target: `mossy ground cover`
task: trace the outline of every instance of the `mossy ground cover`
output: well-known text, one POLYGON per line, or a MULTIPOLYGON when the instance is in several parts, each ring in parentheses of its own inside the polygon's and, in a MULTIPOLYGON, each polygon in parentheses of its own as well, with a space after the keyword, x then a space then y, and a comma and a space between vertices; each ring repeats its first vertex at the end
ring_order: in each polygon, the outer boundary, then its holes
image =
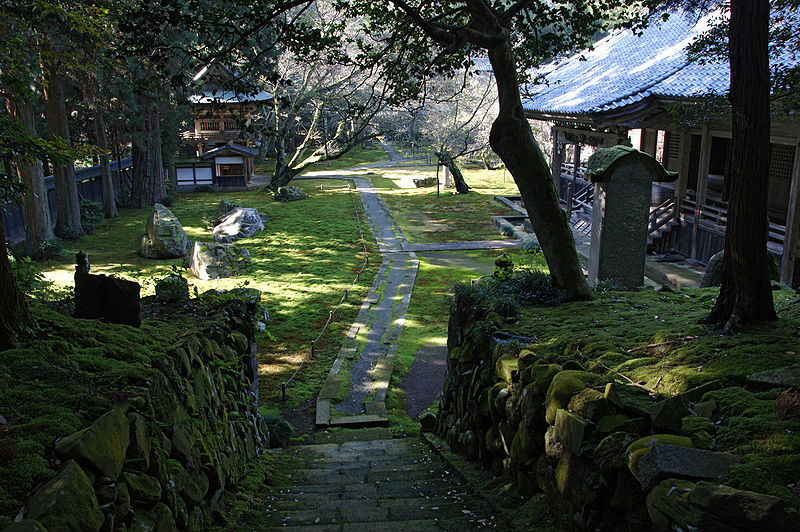
MULTIPOLYGON (((483 276, 485 271, 494 267, 494 261, 505 252, 501 250, 481 250, 455 253, 433 253, 420 255, 420 264, 400 340, 387 398, 387 409, 390 421, 397 432, 411 433, 418 430, 418 426, 406 415, 405 408, 406 392, 400 388, 402 379, 408 373, 420 348, 427 345, 446 345, 450 302, 453 286, 458 283, 468 283, 483 276)), ((541 256, 537 258, 514 249, 511 253, 517 262, 539 267, 543 266, 541 256)))
POLYGON ((506 319, 503 330, 536 337, 536 342, 530 348, 539 356, 551 362, 563 363, 574 358, 590 371, 621 382, 634 383, 666 397, 718 379, 725 388, 706 393, 705 400, 713 399, 717 406, 712 418, 716 432, 714 440, 715 450, 736 453, 744 457, 743 464, 734 468, 724 482, 738 488, 776 495, 800 509, 800 412, 796 407, 781 418, 776 409, 776 400, 787 387, 757 387, 748 382, 747 375, 800 363, 800 303, 794 290, 777 290, 773 292, 779 320, 750 327, 734 335, 724 336, 697 321, 710 313, 719 289, 686 289, 677 293, 646 290, 635 292, 602 291, 593 301, 569 303, 553 308, 523 306, 521 314, 506 319))
MULTIPOLYGON (((40 265, 43 274, 59 286, 67 287, 73 284, 74 254, 81 249, 89 255, 93 273, 114 274, 143 283, 143 294, 153 294, 153 282, 178 268, 189 280, 190 290, 228 289, 244 285, 262 290, 262 300, 269 310, 272 320, 267 326, 271 337, 261 336, 259 341, 262 400, 268 402, 278 399, 281 383, 295 371, 333 309, 356 276, 364 261, 348 180, 305 180, 295 182, 311 196, 308 200, 285 203, 274 202, 267 191, 257 190, 229 193, 202 193, 180 194, 171 209, 179 219, 191 240, 212 241, 205 220, 214 216, 217 204, 223 196, 246 207, 255 207, 270 218, 265 230, 248 239, 236 242, 249 250, 253 262, 247 272, 239 278, 204 281, 197 279, 186 268, 187 260, 149 260, 136 255, 138 238, 144 229, 149 209, 123 209, 119 218, 106 221, 94 234, 64 245, 63 259, 40 265)), ((299 403, 312 397, 321 386, 346 332, 352 322, 380 264, 369 229, 365 227, 370 264, 316 346, 315 360, 306 363, 298 377, 287 388, 290 405, 299 403)), ((355 205, 363 219, 362 205, 355 195, 355 205)))
MULTIPOLYGON (((504 238, 490 220, 491 216, 516 214, 493 199, 494 195, 519 194, 513 179, 505 170, 490 170, 468 169, 463 170, 465 179, 472 189, 467 195, 454 195, 451 189, 441 189, 438 198, 435 187, 415 188, 412 179, 422 177, 432 177, 436 175, 436 166, 375 169, 378 173, 370 178, 409 242, 420 243, 496 239, 504 238)), ((440 172, 440 180, 444 179, 440 172)))
POLYGON ((126 398, 120 390, 127 384, 143 384, 148 377, 151 357, 164 353, 167 346, 161 338, 175 338, 178 332, 176 325, 159 321, 145 322, 139 330, 128 326, 104 324, 90 320, 77 321, 36 304, 33 308, 35 336, 16 349, 0 352, 0 413, 8 422, 0 426, 0 530, 9 525, 27 499, 35 485, 52 477, 55 471, 50 454, 54 441, 83 428, 86 418, 92 419, 105 412, 112 404, 126 398))

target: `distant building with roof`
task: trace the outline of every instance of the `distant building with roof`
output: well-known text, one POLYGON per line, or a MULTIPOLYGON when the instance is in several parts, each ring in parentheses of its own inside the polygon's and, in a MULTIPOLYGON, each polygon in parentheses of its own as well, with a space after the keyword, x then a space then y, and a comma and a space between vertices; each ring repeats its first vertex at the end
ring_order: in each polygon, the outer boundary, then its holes
MULTIPOLYGON (((675 124, 669 108, 675 104, 695 102, 708 93, 724 97, 729 87, 729 66, 726 61, 702 64, 689 61, 685 48, 720 15, 715 11, 704 16, 681 12, 672 13, 668 20, 653 23, 638 36, 629 30, 616 32, 597 42, 593 48, 546 67, 539 72, 546 82, 527 87, 523 95, 523 106, 529 119, 551 123, 553 178, 560 197, 577 211, 590 207, 591 186, 584 180, 581 163, 594 148, 628 143, 654 156, 669 170, 680 172, 676 183, 654 185, 651 219, 650 248, 656 252, 674 251, 705 264, 710 256, 723 248, 726 221, 731 129, 730 116, 682 127, 675 124)), ((771 135, 771 161, 769 176, 770 251, 782 260, 782 282, 791 283, 798 245, 798 194, 800 190, 800 114, 773 115, 771 135)), ((782 61, 796 64, 796 58, 783 57, 782 61)))
POLYGON ((176 183, 179 189, 202 187, 227 188, 244 188, 253 176, 254 159, 258 152, 248 131, 252 113, 259 107, 271 103, 274 95, 254 87, 228 67, 219 63, 211 63, 196 74, 193 79, 198 89, 189 99, 192 112, 193 129, 182 133, 181 155, 176 162, 176 183))

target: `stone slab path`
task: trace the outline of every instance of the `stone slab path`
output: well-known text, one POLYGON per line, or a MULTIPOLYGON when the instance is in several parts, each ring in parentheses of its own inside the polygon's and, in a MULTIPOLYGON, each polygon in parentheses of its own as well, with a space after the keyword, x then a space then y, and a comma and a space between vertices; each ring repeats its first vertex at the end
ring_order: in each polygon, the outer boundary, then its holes
POLYGON ((363 177, 350 177, 356 187, 382 257, 382 264, 368 294, 361 307, 354 323, 349 331, 317 399, 315 421, 317 426, 359 426, 388 424, 385 402, 398 345, 419 264, 416 254, 402 249, 406 243, 399 228, 369 180, 363 177))
POLYGON ((302 466, 277 481, 279 486, 271 501, 262 530, 306 531, 310 532, 337 531, 453 531, 507 529, 498 524, 488 503, 472 494, 424 440, 405 438, 313 445, 288 449, 282 452, 293 453, 302 466))

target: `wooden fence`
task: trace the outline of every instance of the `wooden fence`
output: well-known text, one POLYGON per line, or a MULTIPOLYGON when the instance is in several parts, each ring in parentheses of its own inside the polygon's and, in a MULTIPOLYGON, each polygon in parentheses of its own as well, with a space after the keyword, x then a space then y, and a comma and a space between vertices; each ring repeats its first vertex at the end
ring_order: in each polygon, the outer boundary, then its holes
MULTIPOLYGON (((103 199, 102 183, 100 166, 98 165, 74 171, 75 175, 79 198, 101 203, 103 199)), ((1 206, 5 237, 6 241, 13 244, 25 239, 25 226, 21 208, 18 204, 8 203, 1 206)), ((119 195, 121 186, 130 186, 132 163, 132 158, 127 158, 112 162, 110 164, 115 190, 115 195, 119 195)), ((47 187, 49 208, 52 222, 55 223, 57 214, 56 209, 55 183, 53 176, 47 176, 44 181, 47 187)))

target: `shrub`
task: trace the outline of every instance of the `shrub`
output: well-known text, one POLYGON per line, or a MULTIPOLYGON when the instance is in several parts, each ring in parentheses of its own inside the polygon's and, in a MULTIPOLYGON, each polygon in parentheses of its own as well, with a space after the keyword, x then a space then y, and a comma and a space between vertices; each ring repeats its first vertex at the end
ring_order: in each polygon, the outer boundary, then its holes
POLYGON ((165 302, 175 302, 189 299, 188 281, 177 271, 156 282, 155 287, 155 294, 158 301, 165 302))
POLYGON ((80 202, 81 224, 83 229, 86 234, 93 234, 96 228, 104 219, 104 209, 102 204, 85 199, 80 202))

